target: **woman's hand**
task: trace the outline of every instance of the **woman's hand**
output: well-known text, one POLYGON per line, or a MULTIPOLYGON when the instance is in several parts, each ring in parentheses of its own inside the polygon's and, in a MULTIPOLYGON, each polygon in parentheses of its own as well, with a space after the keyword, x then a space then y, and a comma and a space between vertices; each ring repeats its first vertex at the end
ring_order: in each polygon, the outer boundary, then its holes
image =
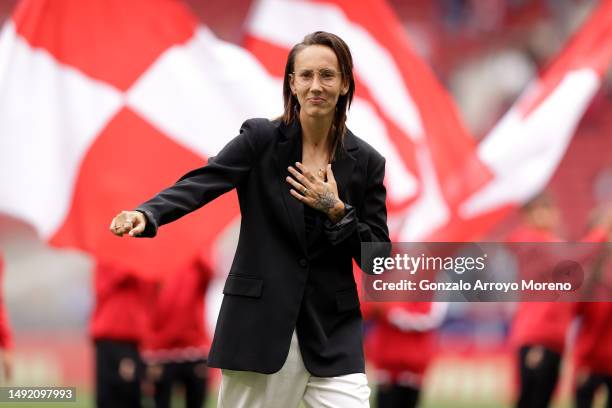
POLYGON ((334 224, 344 217, 345 213, 344 207, 344 203, 339 199, 337 185, 331 167, 329 163, 326 170, 327 179, 327 183, 322 177, 316 176, 305 167, 300 162, 296 162, 296 169, 290 165, 288 169, 292 176, 287 176, 286 180, 293 188, 289 191, 295 198, 315 209, 325 213, 334 224))
POLYGON ((130 236, 135 236, 140 234, 144 231, 146 224, 146 218, 140 211, 123 211, 116 216, 115 216, 110 225, 110 231, 117 236, 121 236, 127 232, 130 236))

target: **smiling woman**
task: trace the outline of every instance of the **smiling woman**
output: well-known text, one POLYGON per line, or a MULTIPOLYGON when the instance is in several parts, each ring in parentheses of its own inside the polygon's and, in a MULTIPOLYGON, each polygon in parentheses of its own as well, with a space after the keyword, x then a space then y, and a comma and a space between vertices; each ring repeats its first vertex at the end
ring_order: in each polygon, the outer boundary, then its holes
POLYGON ((224 296, 209 356, 209 366, 223 368, 218 407, 297 407, 302 399, 307 406, 361 407, 367 407, 370 392, 364 370, 361 312, 352 270, 352 258, 361 263, 361 242, 389 242, 386 218, 384 176, 385 158, 345 127, 346 115, 355 91, 352 59, 348 46, 337 35, 315 31, 290 50, 285 69, 284 86, 284 113, 278 120, 254 119, 245 121, 238 135, 203 167, 186 174, 173 186, 166 189, 133 211, 124 211, 113 219, 110 228, 115 235, 154 237, 159 227, 193 211, 233 188, 237 190, 242 218, 238 248, 223 291, 224 296))

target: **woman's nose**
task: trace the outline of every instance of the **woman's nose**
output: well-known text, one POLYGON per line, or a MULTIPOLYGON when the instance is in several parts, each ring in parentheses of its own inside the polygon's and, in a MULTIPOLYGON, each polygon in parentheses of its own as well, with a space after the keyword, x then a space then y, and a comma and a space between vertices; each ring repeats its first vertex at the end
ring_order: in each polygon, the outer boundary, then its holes
POLYGON ((321 90, 322 88, 322 86, 319 75, 314 75, 312 81, 311 86, 311 90, 321 90))

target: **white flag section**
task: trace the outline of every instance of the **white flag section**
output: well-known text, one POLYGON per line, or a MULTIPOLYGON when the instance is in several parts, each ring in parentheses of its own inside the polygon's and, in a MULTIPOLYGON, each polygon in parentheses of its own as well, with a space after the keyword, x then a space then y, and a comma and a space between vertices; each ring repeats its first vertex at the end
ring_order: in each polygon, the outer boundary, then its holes
POLYGON ((508 204, 519 205, 527 201, 546 187, 564 155, 579 122, 593 97, 601 85, 602 76, 612 61, 612 1, 603 0, 543 76, 537 79, 480 144, 478 151, 479 157, 491 169, 495 176, 492 181, 461 205, 461 214, 466 218, 475 217, 508 204))

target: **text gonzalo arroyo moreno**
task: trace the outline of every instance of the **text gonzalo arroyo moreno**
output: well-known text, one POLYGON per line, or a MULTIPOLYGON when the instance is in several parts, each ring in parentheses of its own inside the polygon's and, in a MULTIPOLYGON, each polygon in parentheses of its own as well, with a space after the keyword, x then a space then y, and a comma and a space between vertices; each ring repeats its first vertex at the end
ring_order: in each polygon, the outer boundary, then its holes
POLYGON ((381 275, 388 271, 401 271, 400 275, 413 277, 418 271, 422 273, 429 272, 451 272, 462 276, 465 272, 472 274, 474 279, 461 279, 448 282, 440 282, 429 279, 399 279, 395 280, 385 279, 375 279, 371 280, 372 289, 377 291, 491 291, 509 293, 507 292, 532 291, 573 291, 572 284, 568 282, 561 282, 539 281, 532 279, 522 279, 518 282, 510 281, 505 282, 493 281, 488 281, 479 277, 484 274, 486 268, 487 254, 479 256, 427 256, 423 254, 416 256, 405 254, 397 254, 392 257, 374 257, 372 264, 372 272, 376 275, 381 275))

